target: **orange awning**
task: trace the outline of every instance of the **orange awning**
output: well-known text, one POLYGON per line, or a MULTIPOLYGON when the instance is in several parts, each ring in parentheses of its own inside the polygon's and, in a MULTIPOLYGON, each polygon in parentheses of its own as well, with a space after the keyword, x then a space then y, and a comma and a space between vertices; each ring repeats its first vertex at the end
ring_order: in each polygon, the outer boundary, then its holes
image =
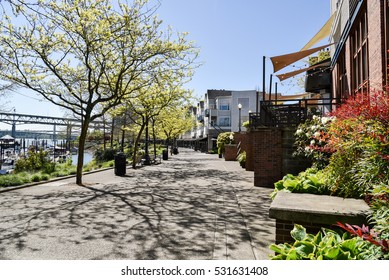
POLYGON ((314 69, 318 68, 319 67, 325 66, 326 63, 321 63, 323 64, 320 64, 305 68, 294 71, 281 74, 276 75, 279 79, 281 81, 285 80, 292 77, 304 72, 314 69))
POLYGON ((276 72, 293 63, 303 58, 319 51, 335 43, 331 43, 322 46, 307 50, 296 52, 278 56, 272 57, 271 58, 272 64, 273 62, 274 72, 276 72))

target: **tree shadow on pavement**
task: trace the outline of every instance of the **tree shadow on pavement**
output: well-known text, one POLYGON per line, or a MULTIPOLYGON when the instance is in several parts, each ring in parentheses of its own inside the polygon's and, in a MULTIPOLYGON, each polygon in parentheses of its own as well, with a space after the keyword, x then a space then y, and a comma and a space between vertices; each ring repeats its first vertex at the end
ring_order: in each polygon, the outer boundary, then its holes
POLYGON ((262 236, 273 235, 274 224, 268 217, 269 191, 240 185, 244 179, 230 172, 213 169, 200 169, 201 163, 178 161, 163 170, 142 169, 133 176, 124 177, 123 181, 115 185, 75 186, 65 186, 61 189, 44 194, 26 194, 22 192, 10 192, 0 197, 0 259, 201 259, 252 258, 247 244, 262 242, 261 246, 268 246, 270 241, 262 236), (249 233, 248 228, 255 231, 249 233))

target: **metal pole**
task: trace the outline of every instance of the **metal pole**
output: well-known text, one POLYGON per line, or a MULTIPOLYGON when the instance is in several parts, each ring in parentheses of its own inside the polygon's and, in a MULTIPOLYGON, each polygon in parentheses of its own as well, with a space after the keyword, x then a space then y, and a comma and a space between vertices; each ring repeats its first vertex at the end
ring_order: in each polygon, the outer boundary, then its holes
POLYGON ((270 75, 270 79, 269 94, 269 100, 271 100, 272 88, 272 79, 273 75, 271 73, 270 75))
POLYGON ((264 55, 263 58, 263 86, 262 84, 263 88, 263 101, 265 101, 265 91, 266 93, 265 88, 265 69, 266 69, 265 65, 265 61, 266 57, 264 55))
POLYGON ((239 106, 239 126, 238 131, 240 134, 241 130, 241 109, 239 106))
POLYGON ((278 99, 277 95, 277 91, 278 93, 277 87, 278 83, 276 81, 275 84, 275 103, 277 106, 277 97, 278 99))

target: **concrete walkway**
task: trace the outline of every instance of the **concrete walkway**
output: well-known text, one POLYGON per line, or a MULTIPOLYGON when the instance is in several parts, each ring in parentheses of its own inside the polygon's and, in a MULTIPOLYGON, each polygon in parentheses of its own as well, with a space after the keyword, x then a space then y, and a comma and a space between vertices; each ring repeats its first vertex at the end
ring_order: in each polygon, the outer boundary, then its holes
POLYGON ((270 202, 269 195, 272 189, 253 187, 253 173, 243 170, 237 162, 227 162, 215 155, 204 154, 187 149, 180 149, 180 153, 157 165, 143 167, 136 170, 128 169, 125 177, 115 177, 113 170, 109 170, 84 176, 85 187, 76 186, 73 178, 3 193, 0 193, 0 259, 162 259, 166 260, 177 259, 237 259, 241 260, 258 259, 268 259, 268 255, 272 253, 267 247, 274 242, 275 232, 275 222, 268 217, 270 202))

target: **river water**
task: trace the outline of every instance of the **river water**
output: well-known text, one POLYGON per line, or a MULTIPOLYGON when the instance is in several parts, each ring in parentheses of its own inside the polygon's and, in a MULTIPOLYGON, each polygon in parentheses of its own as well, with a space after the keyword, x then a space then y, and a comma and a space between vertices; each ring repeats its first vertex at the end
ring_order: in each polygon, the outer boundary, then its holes
MULTIPOLYGON (((84 162, 83 160, 84 165, 88 163, 93 160, 93 154, 88 152, 87 152, 85 153, 84 154, 84 162)), ((73 165, 77 165, 78 155, 76 154, 77 155, 72 155, 72 163, 73 165)))

